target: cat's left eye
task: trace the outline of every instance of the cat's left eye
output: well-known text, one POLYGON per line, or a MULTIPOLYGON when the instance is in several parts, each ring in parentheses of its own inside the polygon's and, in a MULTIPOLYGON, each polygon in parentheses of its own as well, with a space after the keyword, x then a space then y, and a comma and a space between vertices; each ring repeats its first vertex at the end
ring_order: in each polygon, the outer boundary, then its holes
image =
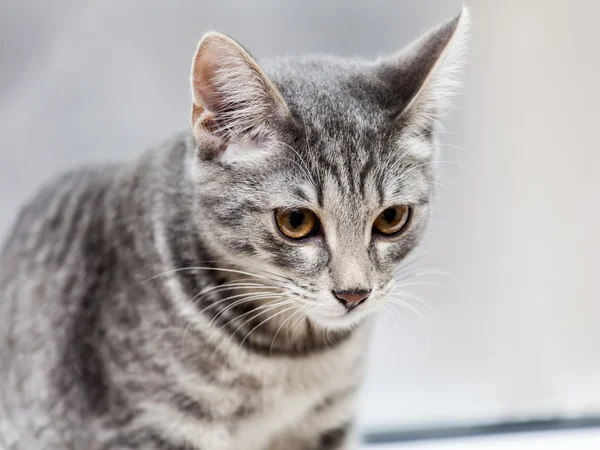
POLYGON ((412 213, 411 207, 406 205, 399 205, 387 208, 378 215, 373 224, 373 232, 389 236, 392 235, 399 234, 407 229, 412 213))

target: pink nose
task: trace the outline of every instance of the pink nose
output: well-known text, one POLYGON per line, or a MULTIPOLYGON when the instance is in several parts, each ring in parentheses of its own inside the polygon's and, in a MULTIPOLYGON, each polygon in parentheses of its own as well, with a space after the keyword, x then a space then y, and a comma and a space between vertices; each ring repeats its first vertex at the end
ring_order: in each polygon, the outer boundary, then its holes
POLYGON ((333 291, 334 295, 347 310, 350 311, 357 307, 367 299, 370 293, 370 290, 342 290, 340 291, 333 291))

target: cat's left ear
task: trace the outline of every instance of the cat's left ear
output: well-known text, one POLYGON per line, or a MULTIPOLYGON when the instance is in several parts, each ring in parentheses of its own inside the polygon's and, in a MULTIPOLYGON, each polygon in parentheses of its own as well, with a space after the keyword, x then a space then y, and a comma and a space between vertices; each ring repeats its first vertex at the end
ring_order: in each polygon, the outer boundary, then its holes
POLYGON ((216 156, 222 156, 224 151, 229 148, 247 147, 264 143, 276 133, 277 126, 289 116, 289 111, 278 90, 247 51, 233 39, 221 33, 211 32, 204 35, 197 48, 193 61, 191 75, 192 100, 191 123, 194 135, 203 148, 212 148, 216 156))
POLYGON ((464 61, 470 26, 469 12, 465 7, 459 14, 445 23, 431 30, 396 54, 378 61, 376 67, 378 77, 383 83, 385 91, 383 97, 384 106, 391 116, 401 125, 403 132, 422 134, 432 130, 440 116, 449 109, 451 101, 460 86, 460 77, 464 61))

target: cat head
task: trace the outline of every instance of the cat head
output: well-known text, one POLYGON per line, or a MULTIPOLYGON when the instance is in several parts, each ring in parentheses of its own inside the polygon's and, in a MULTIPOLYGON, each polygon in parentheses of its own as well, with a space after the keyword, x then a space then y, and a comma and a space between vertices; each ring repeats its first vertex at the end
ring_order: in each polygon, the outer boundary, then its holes
POLYGON ((393 284, 395 270, 421 238, 427 225, 432 187, 432 163, 435 153, 434 129, 456 89, 469 27, 468 11, 464 10, 458 16, 432 30, 396 54, 373 61, 319 57, 275 60, 260 66, 241 45, 223 34, 207 33, 198 46, 193 62, 191 80, 193 100, 191 123, 197 146, 193 170, 197 181, 198 223, 212 248, 223 260, 284 288, 286 303, 305 312, 314 323, 331 328, 348 328, 382 305, 393 284))

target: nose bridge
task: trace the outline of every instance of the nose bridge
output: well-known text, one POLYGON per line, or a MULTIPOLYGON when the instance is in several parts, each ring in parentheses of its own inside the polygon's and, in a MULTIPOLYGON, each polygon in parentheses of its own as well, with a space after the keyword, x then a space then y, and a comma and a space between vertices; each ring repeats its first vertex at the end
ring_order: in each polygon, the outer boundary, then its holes
POLYGON ((362 233, 355 232, 358 230, 345 230, 345 232, 338 233, 339 241, 332 255, 330 268, 332 276, 333 288, 337 290, 367 290, 371 288, 370 278, 371 272, 371 267, 368 249, 363 242, 362 233))

